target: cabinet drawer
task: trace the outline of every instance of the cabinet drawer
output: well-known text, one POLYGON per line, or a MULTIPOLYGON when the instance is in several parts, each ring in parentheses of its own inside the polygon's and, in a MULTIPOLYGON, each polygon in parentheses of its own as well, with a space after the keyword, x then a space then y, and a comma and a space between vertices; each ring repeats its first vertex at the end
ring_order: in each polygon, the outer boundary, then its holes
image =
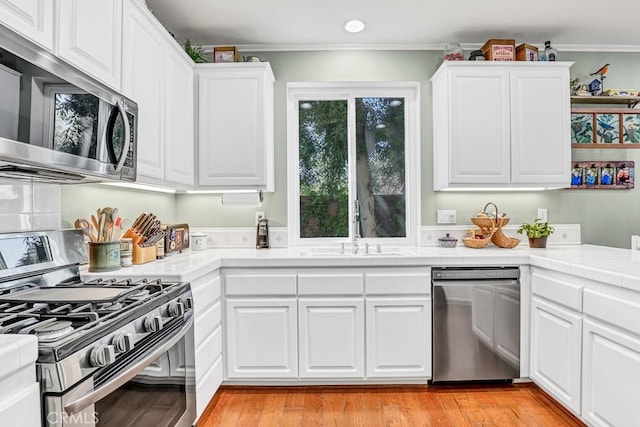
POLYGON ((221 323, 221 302, 219 301, 205 311, 196 316, 195 321, 194 333, 195 347, 198 348, 202 342, 206 340, 221 323))
POLYGON ((222 352, 222 343, 221 326, 219 326, 200 346, 196 347, 195 356, 196 378, 196 383, 199 382, 204 373, 212 366, 214 362, 222 352))
POLYGON ((365 274, 365 286, 367 295, 386 295, 391 294, 395 295, 404 294, 417 294, 426 295, 430 294, 431 281, 428 269, 413 269, 405 271, 373 272, 365 274))
POLYGON ((222 357, 220 354, 215 361, 212 367, 199 378, 196 384, 196 397, 197 417, 200 417, 208 405, 221 384, 222 382, 223 371, 222 362, 222 357))
POLYGON ((640 335, 640 296, 636 294, 632 295, 628 292, 619 292, 620 295, 612 295, 585 288, 584 293, 584 313, 588 315, 602 320, 623 329, 625 329, 635 334, 640 335))
POLYGON ((221 292, 221 286, 220 288, 221 280, 218 272, 213 275, 203 277, 191 282, 191 287, 194 304, 194 313, 196 316, 201 312, 219 300, 221 292))
POLYGON ((532 293, 547 299, 555 303, 563 305, 579 312, 582 312, 582 286, 572 284, 558 278, 552 277, 546 274, 534 271, 532 275, 532 293))
POLYGON ((226 274, 226 295, 240 296, 245 295, 296 295, 296 276, 294 273, 272 274, 246 274, 226 274))
POLYGON ((360 273, 345 273, 332 274, 322 273, 304 273, 298 275, 298 287, 300 295, 363 295, 364 286, 363 275, 360 273))

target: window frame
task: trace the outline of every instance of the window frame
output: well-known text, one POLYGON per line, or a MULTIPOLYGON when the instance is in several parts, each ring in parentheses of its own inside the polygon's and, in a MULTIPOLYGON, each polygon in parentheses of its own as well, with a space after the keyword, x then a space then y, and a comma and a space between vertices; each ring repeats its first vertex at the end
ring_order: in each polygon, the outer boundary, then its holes
POLYGON ((355 98, 378 97, 393 97, 404 98, 405 128, 405 205, 406 237, 359 238, 360 242, 373 244, 418 245, 420 236, 419 225, 421 214, 420 189, 420 82, 289 82, 287 86, 287 167, 288 199, 287 203, 289 242, 289 246, 319 246, 352 242, 355 189, 353 182, 355 176, 356 138, 355 121, 355 98), (299 148, 299 101, 310 100, 348 100, 348 153, 349 219, 349 237, 300 238, 299 148))

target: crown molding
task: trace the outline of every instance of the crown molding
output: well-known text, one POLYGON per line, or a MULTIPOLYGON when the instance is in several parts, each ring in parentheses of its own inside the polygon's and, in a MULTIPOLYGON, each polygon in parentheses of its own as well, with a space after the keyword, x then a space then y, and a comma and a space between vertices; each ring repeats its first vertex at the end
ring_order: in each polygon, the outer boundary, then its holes
MULTIPOLYGON (((444 50, 444 43, 408 43, 406 44, 277 44, 271 45, 249 44, 235 46, 239 51, 250 52, 291 52, 314 51, 430 51, 440 51, 444 50)), ((640 52, 640 45, 590 45, 586 44, 582 45, 557 45, 552 45, 561 52, 602 52, 635 53, 640 52)), ((473 50, 480 49, 483 44, 477 43, 461 43, 461 47, 465 50, 473 50)), ((214 45, 203 45, 202 48, 209 53, 213 51, 214 45)), ((544 49, 544 45, 538 44, 539 49, 544 49)))

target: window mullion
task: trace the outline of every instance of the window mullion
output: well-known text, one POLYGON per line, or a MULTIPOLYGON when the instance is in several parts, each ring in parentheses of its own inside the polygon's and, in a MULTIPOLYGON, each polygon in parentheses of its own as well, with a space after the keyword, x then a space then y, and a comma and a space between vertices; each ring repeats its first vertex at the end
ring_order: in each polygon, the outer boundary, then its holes
POLYGON ((354 233, 354 227, 355 201, 357 197, 356 152, 356 113, 355 96, 351 94, 348 99, 347 119, 348 135, 348 174, 349 180, 348 184, 349 194, 349 239, 353 241, 354 233))

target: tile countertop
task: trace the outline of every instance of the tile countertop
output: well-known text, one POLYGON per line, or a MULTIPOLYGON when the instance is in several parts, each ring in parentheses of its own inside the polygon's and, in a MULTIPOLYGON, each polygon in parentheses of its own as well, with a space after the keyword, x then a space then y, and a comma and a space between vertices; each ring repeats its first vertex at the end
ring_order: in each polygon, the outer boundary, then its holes
POLYGON ((383 246, 383 254, 365 255, 339 254, 337 248, 331 253, 309 248, 239 249, 211 249, 196 252, 188 250, 183 253, 167 255, 165 259, 106 273, 88 273, 86 265, 81 268, 82 278, 101 277, 113 277, 150 278, 162 276, 165 280, 180 281, 189 281, 221 267, 325 267, 372 266, 477 266, 500 265, 531 265, 566 273, 620 287, 640 291, 640 251, 590 245, 571 245, 567 246, 554 246, 544 249, 531 249, 525 245, 511 249, 504 249, 491 246, 483 249, 473 249, 460 246, 453 248, 427 247, 407 247, 387 249, 383 246), (393 252, 384 255, 385 249, 393 252))

